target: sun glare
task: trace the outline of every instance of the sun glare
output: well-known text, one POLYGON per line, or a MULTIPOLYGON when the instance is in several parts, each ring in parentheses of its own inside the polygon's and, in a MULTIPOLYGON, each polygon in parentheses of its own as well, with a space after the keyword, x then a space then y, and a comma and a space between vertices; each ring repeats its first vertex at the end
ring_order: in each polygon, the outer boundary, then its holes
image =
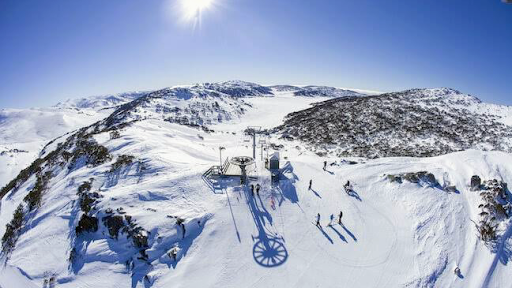
POLYGON ((213 4, 214 0, 179 0, 180 10, 181 15, 182 19, 188 22, 194 22, 194 24, 198 24, 201 20, 201 16, 202 12, 209 9, 213 4))

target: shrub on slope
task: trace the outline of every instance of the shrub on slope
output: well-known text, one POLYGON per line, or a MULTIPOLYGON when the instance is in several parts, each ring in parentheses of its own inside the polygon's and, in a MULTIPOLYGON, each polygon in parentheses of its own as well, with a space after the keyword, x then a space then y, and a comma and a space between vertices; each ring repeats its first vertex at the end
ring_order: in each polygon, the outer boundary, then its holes
POLYGON ((322 102, 308 109, 289 114, 282 125, 277 127, 272 131, 281 134, 284 139, 296 139, 304 142, 318 152, 333 152, 339 156, 352 156, 373 158, 378 157, 406 156, 421 157, 435 156, 472 148, 490 150, 511 151, 512 127, 500 123, 493 116, 469 111, 466 107, 481 105, 478 99, 451 89, 414 89, 405 91, 365 97, 342 97, 322 102))

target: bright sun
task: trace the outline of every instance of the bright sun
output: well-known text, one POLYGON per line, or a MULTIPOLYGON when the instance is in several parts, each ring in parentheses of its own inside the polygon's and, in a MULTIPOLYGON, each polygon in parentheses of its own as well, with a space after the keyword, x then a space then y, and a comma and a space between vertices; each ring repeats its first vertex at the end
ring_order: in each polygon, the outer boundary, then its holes
POLYGON ((200 22, 201 15, 203 11, 209 9, 212 5, 214 1, 215 0, 180 0, 181 12, 183 19, 187 21, 200 22))

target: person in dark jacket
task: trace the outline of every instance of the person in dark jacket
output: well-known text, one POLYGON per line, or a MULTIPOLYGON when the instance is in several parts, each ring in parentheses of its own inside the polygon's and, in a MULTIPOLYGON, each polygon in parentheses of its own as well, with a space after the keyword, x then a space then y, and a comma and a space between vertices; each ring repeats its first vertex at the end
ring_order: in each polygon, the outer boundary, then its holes
POLYGON ((341 210, 340 211, 338 220, 338 224, 341 225, 342 222, 341 222, 343 214, 341 210))

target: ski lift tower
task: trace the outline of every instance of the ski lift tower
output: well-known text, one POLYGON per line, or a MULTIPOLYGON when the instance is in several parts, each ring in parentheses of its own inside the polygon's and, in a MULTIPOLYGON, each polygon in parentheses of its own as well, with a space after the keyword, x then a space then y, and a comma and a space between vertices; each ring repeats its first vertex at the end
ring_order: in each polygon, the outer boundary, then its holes
POLYGON ((261 126, 248 126, 245 132, 247 135, 251 135, 253 139, 253 159, 256 159, 256 134, 259 134, 261 131, 261 126))
POLYGON ((240 167, 241 172, 240 179, 240 183, 243 184, 247 183, 247 174, 246 167, 253 164, 255 162, 253 158, 246 156, 236 156, 230 159, 230 164, 232 164, 240 167))

